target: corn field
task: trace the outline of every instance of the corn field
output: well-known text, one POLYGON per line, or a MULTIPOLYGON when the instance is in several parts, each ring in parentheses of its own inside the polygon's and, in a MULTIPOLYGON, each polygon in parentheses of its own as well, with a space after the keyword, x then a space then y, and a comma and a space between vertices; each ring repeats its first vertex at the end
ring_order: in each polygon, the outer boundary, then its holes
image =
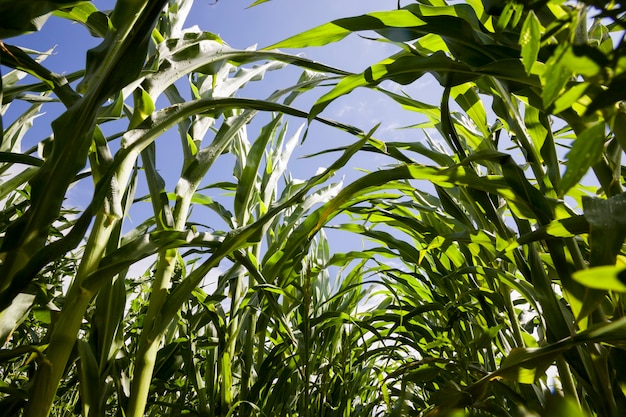
POLYGON ((622 157, 626 144, 626 2, 406 0, 395 9, 337 19, 261 49, 235 49, 216 34, 184 25, 194 0, 117 0, 113 11, 100 11, 89 1, 47 0, 0 0, 1 128, 0 161, 0 416, 224 416, 620 417, 626 408, 626 251, 626 203, 622 157), (324 110, 356 89, 368 89, 424 121, 409 127, 414 141, 390 141, 374 126, 354 126, 328 117, 324 110), (47 53, 17 46, 30 31, 47 31, 46 19, 69 19, 100 40, 98 46, 85 52, 85 69, 61 75, 46 68, 47 53), (359 35, 367 42, 384 42, 396 48, 394 54, 355 73, 308 59, 299 53, 359 35), (303 181, 291 175, 293 150, 314 139, 314 125, 326 125, 350 138, 350 145, 324 148, 329 165, 303 181), (264 83, 265 73, 297 69, 302 76, 263 99, 249 98, 247 87, 264 83), (344 183, 337 173, 375 155, 390 162, 344 183), (37 117, 59 102, 64 108, 51 125, 52 134, 33 144, 37 117), (440 97, 417 97, 402 91, 426 76, 434 77, 441 87, 440 97), (179 138, 173 160, 179 177, 172 184, 160 171, 173 148, 166 135, 179 138), (89 197, 77 207, 67 198, 73 187, 88 187, 89 197), (339 234, 361 240, 362 247, 330 244, 339 234), (294 100, 307 94, 316 97, 312 108, 299 109, 294 100), (8 117, 10 106, 27 109, 8 117))

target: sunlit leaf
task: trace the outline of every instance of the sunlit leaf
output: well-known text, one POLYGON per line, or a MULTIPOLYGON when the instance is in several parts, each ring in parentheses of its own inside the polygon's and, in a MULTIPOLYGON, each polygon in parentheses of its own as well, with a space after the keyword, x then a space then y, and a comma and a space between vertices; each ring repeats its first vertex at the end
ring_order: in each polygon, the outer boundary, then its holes
POLYGON ((109 26, 109 20, 107 15, 101 12, 90 2, 80 2, 80 3, 69 8, 53 11, 54 15, 75 21, 85 25, 93 36, 104 38, 108 32, 109 26))
POLYGON ((334 23, 327 23, 307 31, 299 34, 275 44, 271 45, 264 49, 293 48, 300 48, 310 46, 321 46, 330 43, 339 41, 343 39, 351 33, 351 31, 334 23))
POLYGON ((15 298, 9 307, 0 313, 0 343, 5 344, 9 339, 11 334, 15 329, 26 317, 32 307, 35 300, 35 294, 30 294, 22 293, 15 298))
POLYGON ((358 87, 375 86, 385 80, 392 80, 402 84, 408 84, 419 78, 427 72, 458 73, 462 77, 456 80, 457 85, 477 77, 469 66, 455 61, 441 53, 435 53, 428 57, 412 56, 402 56, 397 58, 385 60, 369 68, 361 74, 350 75, 342 79, 332 91, 324 95, 317 101, 312 109, 309 117, 315 116, 322 112, 330 103, 339 97, 351 92, 358 87))
POLYGON ((546 70, 542 77, 542 79, 544 86, 542 98, 544 108, 548 108, 560 95, 562 90, 566 85, 573 73, 571 69, 563 63, 562 58, 567 52, 567 46, 559 46, 553 53, 549 60, 546 63, 546 70))
POLYGON ((466 83, 452 88, 451 95, 455 100, 459 104, 472 120, 477 129, 486 137, 489 135, 488 131, 487 116, 483 104, 471 83, 466 83))
POLYGON ((526 17, 520 35, 520 44, 522 48, 521 55, 525 70, 529 74, 538 56, 541 40, 541 32, 540 34, 541 25, 539 20, 533 11, 531 10, 526 17))
POLYGON ((547 369, 561 353, 562 349, 521 348, 517 348, 512 350, 502 363, 501 367, 496 373, 500 377, 526 384, 532 384, 540 378, 544 376, 547 369))
POLYGON ((622 292, 626 292, 626 269, 621 266, 598 266, 575 272, 572 276, 576 281, 587 287, 597 289, 622 292))
POLYGON ((609 64, 607 57, 595 48, 588 45, 572 45, 561 58, 561 63, 575 73, 588 77, 595 77, 601 74, 601 73, 609 64))
POLYGON ((248 6, 248 8, 250 8, 263 3, 270 1, 271 0, 256 0, 255 2, 248 6))
POLYGON ((622 214, 626 206, 626 199, 624 194, 620 194, 607 199, 603 199, 583 197, 583 208, 585 218, 589 221, 590 227, 590 266, 611 265, 615 264, 617 256, 620 252, 626 236, 626 219, 622 214))
POLYGON ((100 393, 101 385, 99 376, 98 365, 92 350, 87 342, 80 340, 77 342, 80 359, 80 383, 83 411, 86 415, 91 412, 95 413, 99 413, 100 393))

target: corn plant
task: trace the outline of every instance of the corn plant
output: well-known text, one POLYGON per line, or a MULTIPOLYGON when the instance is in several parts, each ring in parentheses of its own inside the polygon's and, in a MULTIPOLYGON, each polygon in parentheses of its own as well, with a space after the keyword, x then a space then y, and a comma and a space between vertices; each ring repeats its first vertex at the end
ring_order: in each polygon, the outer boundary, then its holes
POLYGON ((593 4, 481 2, 448 5, 444 1, 414 2, 398 9, 336 20, 259 51, 237 51, 213 34, 183 27, 192 1, 119 0, 110 16, 86 2, 41 1, 24 6, 0 0, 0 34, 3 39, 40 28, 49 13, 84 24, 103 43, 87 53, 86 71, 61 76, 45 69, 44 54, 1 43, 3 111, 18 99, 32 106, 2 130, 0 169, 10 179, 1 184, 2 282, 0 289, 2 349, 2 415, 154 416, 175 413, 208 416, 257 415, 337 416, 370 415, 618 416, 624 404, 623 242, 624 238, 621 152, 623 148, 623 47, 614 33, 624 28, 622 3, 593 4), (420 141, 395 142, 319 116, 329 103, 360 87, 373 89, 422 117, 420 141), (355 75, 276 50, 325 45, 366 29, 399 48, 397 53, 355 75), (289 129, 287 115, 329 125, 355 135, 354 145, 322 152, 340 153, 329 167, 304 181, 291 177, 287 163, 304 129, 289 129), (263 100, 239 98, 246 86, 287 63, 304 69, 301 79, 263 100), (396 162, 345 185, 330 179, 360 151, 385 155, 396 162), (52 124, 53 136, 24 151, 22 141, 49 100, 60 100, 68 109, 52 124), (429 72, 441 84, 441 102, 431 103, 384 88, 383 80, 408 85, 429 72), (181 164, 175 187, 160 169, 159 159, 172 152, 164 143, 174 129, 179 133, 181 164), (81 210, 63 204, 70 186, 92 180, 94 196, 81 210), (295 97, 322 84, 334 83, 307 113, 293 107, 295 97), (334 233, 354 233, 365 241, 364 247, 331 252, 334 233), (262 112, 270 116, 252 141, 250 122, 262 112), (153 258, 154 262, 139 274, 132 266, 153 258), (130 224, 147 202, 151 213, 130 224), (38 79, 35 84, 21 84, 26 73, 38 79), (226 163, 233 177, 219 177, 226 163))
MULTIPOLYGON (((3 132, 3 171, 18 163, 30 166, 3 184, 2 286, 0 290, 3 337, 9 342, 2 358, 7 365, 3 413, 13 415, 23 408, 25 417, 72 414, 140 416, 166 405, 224 416, 237 410, 236 385, 243 387, 245 402, 252 387, 252 362, 231 363, 238 354, 242 336, 250 347, 259 313, 264 307, 278 313, 279 305, 268 284, 259 278, 260 242, 271 226, 288 209, 302 215, 331 195, 334 189, 320 188, 369 138, 355 128, 319 118, 321 122, 363 137, 326 171, 302 183, 283 183, 282 173, 299 134, 286 141, 280 113, 306 119, 308 114, 288 106, 297 95, 327 78, 307 72, 346 73, 299 57, 278 52, 241 51, 230 48, 216 35, 182 27, 191 1, 155 1, 119 1, 110 16, 99 11, 89 2, 44 2, 33 8, 2 2, 3 11, 20 17, 3 25, 2 37, 37 29, 49 12, 82 23, 103 42, 87 54, 87 68, 69 78, 49 71, 28 50, 2 43, 2 65, 14 69, 3 77, 3 101, 5 108, 16 100, 31 100, 35 104, 3 132), (210 327, 224 332, 224 346, 210 350, 209 357, 217 360, 216 389, 202 374, 188 380, 194 397, 189 403, 185 394, 174 400, 152 383, 163 379, 163 360, 173 356, 181 337, 187 337, 187 353, 196 348, 195 336, 208 337, 210 327), (233 97, 242 87, 289 62, 307 70, 298 82, 262 100, 233 97), (220 156, 229 153, 236 157, 235 183, 214 185, 236 193, 232 212, 202 192, 201 184, 220 156), (158 138, 172 128, 179 128, 182 160, 181 175, 172 192, 157 169, 158 138), (51 94, 68 108, 53 123, 53 137, 22 153, 21 138, 51 94), (180 329, 176 318, 195 308, 219 309, 219 294, 226 292, 230 300, 227 320, 180 329), (72 183, 92 178, 95 192, 85 208, 74 213, 62 203, 72 183), (207 274, 229 259, 232 264, 208 302, 200 289, 207 274), (252 145, 246 140, 246 126, 260 110, 276 114, 252 145), (150 201, 153 214, 130 231, 124 221, 142 201, 150 201), (142 277, 127 277, 129 266, 154 254, 157 263, 142 277), (212 210, 221 226, 194 221, 189 217, 194 208, 212 210), (27 73, 39 80, 36 84, 22 85, 17 82, 27 73), (265 173, 257 179, 263 156, 267 162, 265 173), (247 379, 239 383, 233 373, 240 370, 247 379), (135 195, 144 182, 149 195, 135 195), (68 82, 77 79, 81 80, 75 91, 68 82), (61 283, 64 278, 72 279, 66 291, 61 283), (181 92, 179 81, 186 82, 188 91, 181 92), (158 109, 161 96, 170 103, 158 109), (134 319, 133 326, 125 326, 125 319, 134 319)), ((288 319, 279 314, 274 324, 283 338, 296 343, 288 319)), ((195 354, 187 357, 186 366, 197 366, 195 354)))
MULTIPOLYGON (((353 220, 337 227, 369 238, 375 245, 364 253, 336 256, 332 262, 341 265, 364 257, 376 262, 371 268, 387 289, 387 307, 370 319, 386 325, 387 345, 403 348, 407 357, 389 356, 393 364, 385 373, 387 412, 392 415, 443 415, 459 409, 488 415, 517 415, 524 410, 545 415, 619 415, 625 400, 622 383, 624 326, 621 282, 624 233, 619 213, 623 204, 622 137, 621 40, 614 46, 610 30, 623 30, 623 7, 600 2, 590 28, 591 7, 549 2, 533 4, 478 2, 449 5, 443 2, 415 2, 399 9, 337 20, 299 34, 271 47, 288 48, 326 45, 359 31, 372 30, 384 41, 397 44, 399 52, 357 74, 345 76, 313 106, 310 117, 318 115, 333 101, 359 87, 373 88, 408 109, 424 116, 426 121, 414 127, 425 129, 426 143, 412 142, 372 144, 365 149, 395 158, 398 166, 370 173, 347 187, 315 214, 327 218, 348 212, 353 220), (441 101, 436 106, 382 88, 383 80, 408 85, 428 73, 435 77, 442 87, 441 101), (559 382, 547 387, 546 372, 549 368, 559 382), (591 168, 595 177, 585 185, 579 183, 591 168)), ((311 233, 321 223, 318 219, 302 232, 311 233)))

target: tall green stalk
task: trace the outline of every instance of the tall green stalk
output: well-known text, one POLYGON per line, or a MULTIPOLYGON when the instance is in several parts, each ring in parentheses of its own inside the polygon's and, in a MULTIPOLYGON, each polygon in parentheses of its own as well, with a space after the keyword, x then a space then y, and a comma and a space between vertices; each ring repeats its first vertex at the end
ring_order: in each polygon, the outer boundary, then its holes
MULTIPOLYGON (((83 24, 105 41, 88 55, 87 71, 64 78, 49 71, 19 48, 4 43, 0 53, 3 65, 16 69, 2 78, 3 106, 42 92, 34 105, 3 132, 0 154, 3 174, 16 162, 30 167, 0 186, 3 281, 0 285, 0 330, 8 342, 0 353, 6 387, 0 402, 0 416, 16 415, 25 406, 24 416, 66 415, 80 407, 89 417, 109 412, 135 417, 161 414, 346 416, 397 415, 559 415, 559 406, 575 416, 615 417, 626 405, 623 351, 623 246, 626 230, 621 153, 625 145, 623 100, 624 53, 608 31, 623 24, 621 5, 593 3, 606 19, 587 26, 587 6, 564 3, 454 3, 415 1, 397 9, 339 20, 304 32, 261 51, 237 51, 209 32, 181 29, 192 0, 120 0, 110 18, 85 1, 60 7, 42 0, 39 5, 83 24), (359 87, 367 88, 426 118, 424 140, 386 141, 384 129, 377 137, 317 116, 331 103, 359 87), (302 134, 300 129, 289 139, 282 114, 320 121, 358 136, 324 172, 302 181, 294 180, 285 167, 302 134), (360 31, 372 31, 398 52, 358 73, 349 73, 275 50, 325 45, 360 31), (69 108, 53 125, 54 140, 40 143, 44 154, 17 151, 23 134, 13 125, 30 124, 52 93, 69 108), (262 100, 237 98, 243 86, 288 63, 307 69, 299 82, 262 100), (177 126, 184 160, 173 193, 159 171, 160 135, 177 126), (326 182, 363 150, 394 161, 347 184, 326 182), (432 104, 386 89, 389 83, 410 84, 429 72, 441 84, 441 99, 432 104), (67 217, 63 202, 71 185, 91 174, 97 189, 93 198, 77 219, 67 217), (295 96, 323 83, 332 85, 307 112, 291 108, 295 96), (214 180, 209 174, 218 159, 235 160, 233 178, 214 180), (150 200, 153 212, 128 231, 121 222, 150 200), (260 110, 275 113, 252 141, 248 139, 250 123, 260 110), (130 266, 157 254, 154 272, 126 274, 130 266), (104 138, 104 122, 129 118, 126 131, 104 138), (338 233, 355 235, 362 243, 358 250, 344 247, 338 233), (594 173, 600 186, 592 191, 580 183, 588 171, 594 173), (138 179, 147 182, 149 195, 134 199, 138 179), (206 276, 223 267, 214 287, 206 288, 206 276), (83 250, 76 272, 67 251, 83 250), (20 85, 18 73, 38 77, 36 84, 20 85), (561 385, 549 386, 548 370, 556 369, 561 385), (193 100, 178 90, 186 78, 193 100), (83 76, 78 95, 68 83, 83 76), (73 277, 66 295, 59 280, 73 277), (163 93, 170 105, 158 109, 163 93), (21 357, 33 352, 36 362, 21 357), (88 160, 91 171, 80 172, 88 160)), ((25 10, 14 19, 26 30, 41 26, 25 10)), ((0 15, 0 37, 13 35, 0 15)))
POLYGON ((58 385, 63 376, 71 352, 75 344, 77 335, 87 308, 92 299, 94 294, 82 287, 85 277, 96 268, 105 251, 111 231, 114 226, 107 214, 101 213, 96 218, 92 232, 87 243, 82 261, 67 296, 70 301, 66 303, 52 334, 46 354, 45 365, 37 372, 32 390, 32 394, 24 413, 25 417, 31 417, 48 416, 54 401, 58 385))

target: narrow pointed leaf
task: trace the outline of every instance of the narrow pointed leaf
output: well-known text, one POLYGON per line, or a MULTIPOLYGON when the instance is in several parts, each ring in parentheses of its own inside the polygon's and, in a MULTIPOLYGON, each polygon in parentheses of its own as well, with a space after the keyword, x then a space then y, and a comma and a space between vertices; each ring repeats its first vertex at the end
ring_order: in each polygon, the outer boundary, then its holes
POLYGON ((601 157, 605 139, 605 125, 604 121, 600 121, 587 128, 581 133, 577 137, 567 157, 568 162, 566 171, 560 184, 559 196, 565 196, 568 191, 582 179, 592 165, 596 163, 601 157))
POLYGON ((623 292, 626 292, 626 269, 622 266, 598 266, 575 272, 572 276, 574 280, 587 287, 600 290, 623 292))
POLYGON ((524 22, 521 33, 519 42, 522 48, 521 54, 522 56, 522 61, 527 74, 529 74, 533 66, 537 59, 540 47, 541 37, 540 29, 542 28, 539 20, 532 9, 528 14, 524 22))

